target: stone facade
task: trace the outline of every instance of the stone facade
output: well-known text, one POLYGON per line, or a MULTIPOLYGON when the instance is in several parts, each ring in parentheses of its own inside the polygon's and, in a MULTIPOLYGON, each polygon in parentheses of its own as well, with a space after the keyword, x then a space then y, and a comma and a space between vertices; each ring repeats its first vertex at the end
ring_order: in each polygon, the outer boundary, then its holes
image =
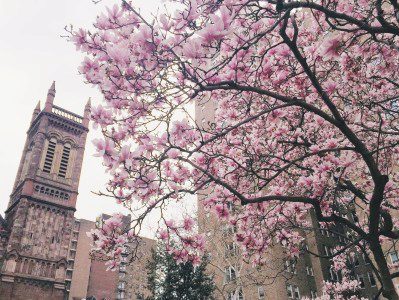
POLYGON ((90 102, 85 109, 84 118, 54 105, 55 91, 55 82, 48 91, 45 107, 42 111, 39 104, 34 110, 13 190, 5 216, 6 237, 4 241, 4 261, 1 271, 0 294, 4 300, 11 299, 65 299, 67 294, 65 276, 66 278, 67 261, 74 222, 74 214, 78 191, 79 181, 89 121, 90 102))
MULTIPOLYGON (((62 300, 67 299, 74 300, 94 296, 98 299, 136 299, 136 294, 147 295, 145 265, 151 254, 150 248, 156 243, 152 240, 142 238, 136 252, 139 260, 127 265, 128 256, 118 272, 106 271, 105 262, 92 259, 90 252, 92 240, 86 233, 95 228, 96 222, 74 218, 80 176, 88 128, 90 109, 90 100, 86 106, 82 117, 54 105, 55 87, 54 82, 48 92, 44 110, 38 104, 33 113, 10 201, 4 219, 0 216, 0 300, 7 300, 62 300)), ((126 216, 124 222, 130 224, 130 216, 126 216)), ((97 222, 109 217, 103 214, 97 222)))

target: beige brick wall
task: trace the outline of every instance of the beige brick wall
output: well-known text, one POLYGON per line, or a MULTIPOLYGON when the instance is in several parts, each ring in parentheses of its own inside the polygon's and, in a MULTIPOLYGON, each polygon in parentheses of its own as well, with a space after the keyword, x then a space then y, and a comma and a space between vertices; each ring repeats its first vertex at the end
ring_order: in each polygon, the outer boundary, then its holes
MULTIPOLYGON (((81 219, 78 234, 76 256, 74 261, 74 265, 71 286, 69 296, 69 300, 80 299, 85 298, 87 293, 88 286, 91 266, 90 252, 92 239, 85 234, 95 227, 95 222, 81 219)), ((72 236, 72 241, 76 239, 72 236)))

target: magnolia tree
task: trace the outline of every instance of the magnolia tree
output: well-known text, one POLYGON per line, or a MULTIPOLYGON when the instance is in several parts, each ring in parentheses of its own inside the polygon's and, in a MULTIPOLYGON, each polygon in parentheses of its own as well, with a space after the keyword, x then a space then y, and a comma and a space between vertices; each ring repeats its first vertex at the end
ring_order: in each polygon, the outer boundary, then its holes
MULTIPOLYGON (((107 191, 123 205, 135 209, 140 206, 128 232, 120 229, 120 219, 117 215, 96 232, 96 247, 117 263, 124 243, 138 235, 143 222, 152 211, 162 211, 171 203, 182 203, 187 195, 206 190, 208 195, 199 204, 237 227, 235 238, 255 264, 265 263, 265 250, 280 244, 288 257, 298 256, 304 250, 302 230, 312 230, 308 212, 312 210, 320 228, 339 226, 350 236, 329 256, 337 268, 346 269, 342 257, 354 249, 368 256, 381 287, 380 292, 388 299, 399 299, 392 280, 399 274, 391 271, 383 249, 394 247, 399 235, 397 213, 399 207, 397 163, 399 149, 398 98, 399 5, 397 0, 175 0, 161 13, 147 19, 130 3, 124 1, 98 16, 91 31, 70 29, 70 37, 78 49, 87 54, 80 69, 87 82, 97 86, 104 96, 104 103, 92 109, 92 120, 101 128, 104 138, 94 142, 110 176, 107 191), (200 121, 192 112, 193 105, 206 116, 200 121), (227 209, 233 204, 242 208, 234 211, 227 209)), ((174 246, 168 249, 179 260, 197 262, 205 246, 205 238, 194 230, 195 218, 185 217, 181 221, 165 219, 161 213, 159 237, 174 246)), ((326 284, 326 291, 337 298, 343 297, 343 288, 355 289, 358 283, 344 272, 343 281, 340 285, 326 284)))

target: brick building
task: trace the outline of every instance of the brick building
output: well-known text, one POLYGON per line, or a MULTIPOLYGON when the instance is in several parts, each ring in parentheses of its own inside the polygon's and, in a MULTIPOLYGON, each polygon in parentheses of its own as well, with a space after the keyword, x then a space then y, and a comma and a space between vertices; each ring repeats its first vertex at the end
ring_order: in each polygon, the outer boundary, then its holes
MULTIPOLYGON (((124 299, 139 300, 150 295, 146 287, 147 280, 146 265, 151 256, 151 248, 155 247, 155 240, 142 237, 137 242, 126 245, 126 250, 123 254, 123 260, 118 270, 113 272, 111 271, 106 271, 107 267, 103 261, 95 260, 91 261, 90 271, 87 290, 87 297, 94 297, 97 299, 116 299, 120 300, 124 299), (132 255, 136 258, 132 261, 132 255)), ((103 213, 97 220, 97 226, 101 227, 101 223, 110 216, 103 213)), ((126 227, 130 225, 131 217, 128 215, 123 217, 122 222, 126 227)))
MULTIPOLYGON (((147 276, 145 269, 147 262, 151 257, 151 248, 155 246, 155 240, 142 237, 139 241, 138 248, 133 244, 125 245, 135 250, 136 259, 133 263, 129 263, 131 256, 129 249, 127 249, 126 255, 118 271, 108 271, 105 262, 94 258, 90 254, 92 239, 86 234, 97 226, 101 226, 102 221, 110 217, 109 215, 103 214, 97 218, 96 222, 83 219, 75 219, 67 260, 66 279, 66 288, 69 300, 94 299, 101 300, 105 299, 110 300, 121 299, 141 300, 143 296, 148 297, 150 294, 146 288, 147 276)), ((128 215, 123 218, 124 224, 128 225, 130 222, 130 216, 128 215)))
POLYGON ((27 132, 27 136, 15 182, 3 223, 6 230, 6 237, 3 241, 5 253, 3 257, 4 261, 0 275, 0 294, 4 300, 9 299, 64 299, 67 292, 66 287, 66 277, 67 261, 71 235, 74 223, 74 215, 89 120, 90 102, 86 105, 83 117, 54 105, 55 91, 55 82, 48 91, 44 109, 40 110, 40 103, 35 109, 27 132))

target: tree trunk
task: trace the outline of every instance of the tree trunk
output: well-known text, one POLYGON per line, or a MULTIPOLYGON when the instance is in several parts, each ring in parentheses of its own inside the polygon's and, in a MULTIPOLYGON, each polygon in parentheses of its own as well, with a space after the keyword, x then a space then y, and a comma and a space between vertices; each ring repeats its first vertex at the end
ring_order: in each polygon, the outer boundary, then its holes
POLYGON ((373 253, 376 263, 380 272, 381 277, 382 291, 382 295, 386 298, 392 300, 399 300, 399 297, 394 286, 389 269, 380 244, 378 239, 373 238, 370 242, 370 248, 373 253))

